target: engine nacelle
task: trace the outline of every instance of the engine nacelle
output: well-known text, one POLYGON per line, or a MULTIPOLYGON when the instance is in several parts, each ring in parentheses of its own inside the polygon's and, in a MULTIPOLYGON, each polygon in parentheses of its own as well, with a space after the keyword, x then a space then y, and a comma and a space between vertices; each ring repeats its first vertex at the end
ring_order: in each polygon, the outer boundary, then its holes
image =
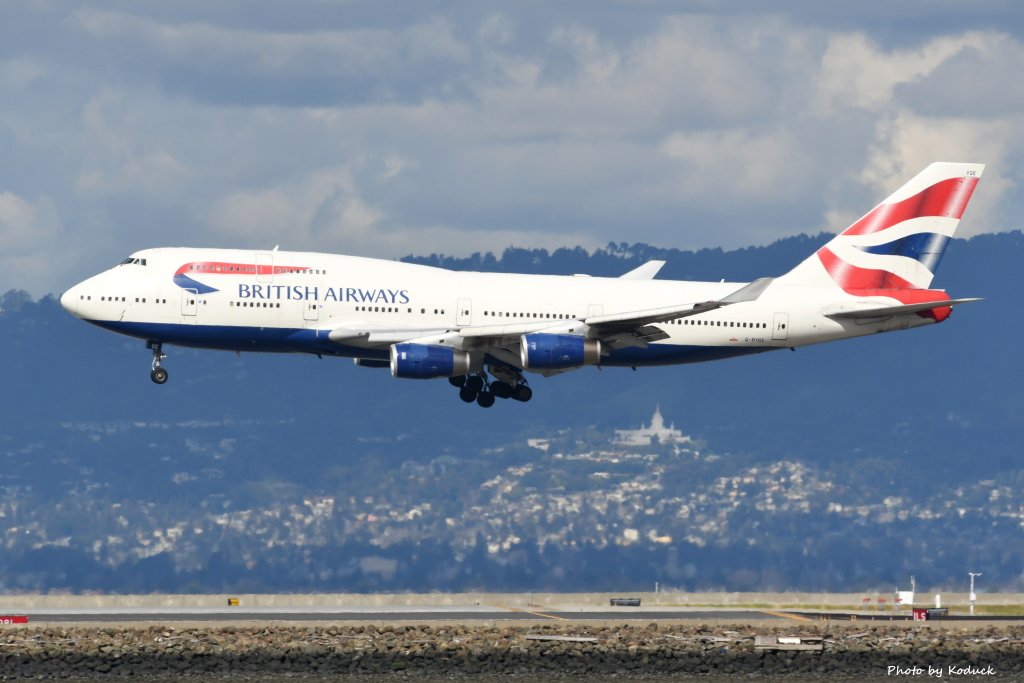
POLYGON ((442 346, 411 343, 399 343, 391 346, 390 366, 393 377, 423 379, 442 377, 462 376, 469 373, 470 358, 467 352, 442 346))
POLYGON ((524 369, 562 369, 597 363, 601 357, 601 343, 597 340, 585 338, 579 335, 569 335, 532 333, 521 336, 521 361, 524 369))

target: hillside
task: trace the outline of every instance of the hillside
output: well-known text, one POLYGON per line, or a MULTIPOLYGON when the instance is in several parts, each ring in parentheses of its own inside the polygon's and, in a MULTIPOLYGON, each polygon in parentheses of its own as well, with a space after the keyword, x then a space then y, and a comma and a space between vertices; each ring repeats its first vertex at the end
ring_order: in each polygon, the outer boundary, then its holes
MULTIPOLYGON (((587 369, 533 382, 536 399, 485 411, 459 403, 446 382, 403 381, 338 360, 169 349, 174 381, 159 388, 148 379, 149 357, 142 344, 92 328, 68 316, 51 297, 35 302, 13 291, 0 298, 0 354, 5 391, 0 392, 0 589, 202 590, 609 589, 646 586, 656 580, 686 588, 855 590, 902 581, 913 572, 922 584, 959 581, 968 568, 980 568, 992 587, 1018 588, 1024 545, 1020 540, 1024 397, 1014 343, 1022 322, 1004 314, 1019 287, 1015 275, 1024 253, 1024 235, 1018 232, 954 241, 935 282, 957 296, 985 296, 985 302, 959 308, 943 326, 711 364, 633 371, 587 369), (648 421, 655 406, 694 443, 633 448, 614 445, 615 431, 648 421)), ((760 249, 685 252, 622 244, 589 254, 582 250, 514 250, 462 260, 436 256, 407 259, 451 268, 616 275, 654 257, 669 261, 660 277, 741 280, 783 272, 824 238, 791 238, 760 249)))

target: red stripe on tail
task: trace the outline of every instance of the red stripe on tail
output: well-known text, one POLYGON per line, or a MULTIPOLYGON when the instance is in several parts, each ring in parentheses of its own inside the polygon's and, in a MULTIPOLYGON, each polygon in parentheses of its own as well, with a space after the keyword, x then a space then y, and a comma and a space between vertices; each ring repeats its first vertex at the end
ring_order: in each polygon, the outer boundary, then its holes
POLYGON ((865 235, 881 231, 907 220, 918 217, 927 216, 949 217, 960 219, 980 178, 974 177, 963 177, 943 180, 925 189, 919 193, 896 203, 879 205, 844 231, 843 235, 865 235))
POLYGON ((835 282, 849 294, 853 290, 878 289, 916 289, 913 284, 888 271, 875 269, 867 269, 855 266, 839 258, 827 247, 823 247, 816 253, 826 270, 835 282))

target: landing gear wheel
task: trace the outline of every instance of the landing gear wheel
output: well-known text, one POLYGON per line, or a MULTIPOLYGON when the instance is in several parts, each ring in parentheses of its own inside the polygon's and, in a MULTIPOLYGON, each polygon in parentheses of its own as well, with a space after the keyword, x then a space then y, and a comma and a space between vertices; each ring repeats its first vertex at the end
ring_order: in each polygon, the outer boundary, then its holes
POLYGON ((465 387, 470 389, 474 392, 480 392, 484 386, 484 381, 482 377, 478 375, 471 375, 466 378, 465 387))
POLYGON ((448 380, 451 385, 455 387, 465 387, 467 377, 464 375, 459 376, 449 377, 448 380))
POLYGON ((495 381, 490 384, 491 393, 493 393, 495 397, 505 399, 509 398, 514 394, 514 389, 512 385, 503 381, 495 381))
POLYGON ((460 389, 459 394, 460 399, 467 403, 471 403, 477 400, 478 392, 473 390, 468 386, 460 389))
POLYGON ((525 384, 520 384, 515 389, 512 398, 521 402, 528 402, 532 397, 533 393, 530 387, 525 384))
POLYGON ((481 391, 476 398, 477 404, 482 407, 487 408, 493 406, 495 402, 495 398, 494 394, 488 391, 481 391))
POLYGON ((146 348, 152 351, 153 355, 151 376, 151 380, 156 384, 161 385, 167 382, 168 376, 168 372, 162 368, 161 363, 166 357, 162 352, 162 343, 157 341, 149 340, 146 344, 146 348))

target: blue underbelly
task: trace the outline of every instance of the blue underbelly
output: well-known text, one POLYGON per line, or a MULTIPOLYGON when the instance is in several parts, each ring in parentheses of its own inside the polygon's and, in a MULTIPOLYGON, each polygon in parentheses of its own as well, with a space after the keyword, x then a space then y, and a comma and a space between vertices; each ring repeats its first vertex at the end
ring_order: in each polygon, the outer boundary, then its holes
MULTIPOLYGON (((133 322, 88 320, 93 324, 112 331, 146 340, 152 340, 189 347, 252 352, 304 353, 352 357, 385 359, 389 357, 389 349, 370 349, 339 344, 329 340, 327 332, 303 328, 258 327, 167 323, 133 322)), ((644 348, 634 347, 615 350, 600 363, 604 366, 621 366, 662 365, 701 362, 753 354, 774 349, 770 347, 702 346, 656 343, 644 348)))

